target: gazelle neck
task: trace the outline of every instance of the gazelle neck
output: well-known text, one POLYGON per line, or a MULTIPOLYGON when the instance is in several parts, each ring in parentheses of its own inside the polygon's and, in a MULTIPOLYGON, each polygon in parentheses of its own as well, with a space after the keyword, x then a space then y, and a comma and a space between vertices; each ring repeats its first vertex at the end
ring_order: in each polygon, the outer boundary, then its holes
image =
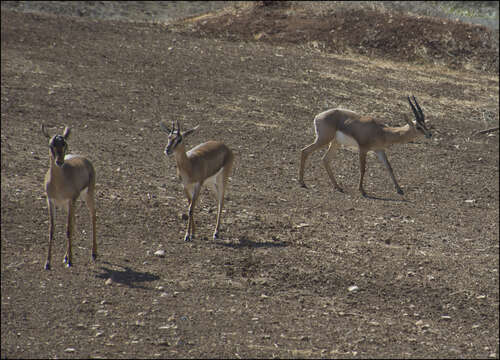
POLYGON ((400 127, 390 127, 386 128, 386 137, 389 143, 394 144, 405 143, 409 142, 419 135, 418 129, 417 131, 415 127, 413 127, 408 124, 400 127))
POLYGON ((174 151, 174 155, 176 163, 178 169, 184 169, 189 171, 191 167, 191 163, 186 153, 185 147, 183 143, 179 143, 175 148, 174 151))
POLYGON ((60 172, 61 169, 57 166, 55 162, 55 158, 52 154, 51 150, 49 148, 49 170, 50 170, 52 174, 59 172, 60 172))

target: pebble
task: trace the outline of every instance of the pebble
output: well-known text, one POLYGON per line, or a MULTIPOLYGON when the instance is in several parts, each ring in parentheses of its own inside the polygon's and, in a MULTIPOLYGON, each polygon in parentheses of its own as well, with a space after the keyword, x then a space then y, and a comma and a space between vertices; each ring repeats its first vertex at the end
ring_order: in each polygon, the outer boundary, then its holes
POLYGON ((156 256, 160 257, 164 257, 165 255, 165 251, 163 250, 158 250, 153 254, 156 256))

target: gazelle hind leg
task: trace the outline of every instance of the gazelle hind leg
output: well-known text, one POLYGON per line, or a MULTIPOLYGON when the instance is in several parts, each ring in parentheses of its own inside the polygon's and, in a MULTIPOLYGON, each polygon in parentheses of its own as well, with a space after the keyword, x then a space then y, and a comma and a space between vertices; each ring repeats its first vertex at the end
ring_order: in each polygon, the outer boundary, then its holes
POLYGON ((217 216, 216 225, 213 236, 214 240, 219 238, 219 229, 221 218, 222 211, 224 203, 224 199, 225 191, 227 184, 229 176, 232 170, 234 158, 231 153, 231 157, 220 173, 216 176, 215 187, 217 191, 218 209, 217 216))
POLYGON ((325 146, 330 143, 331 139, 325 138, 320 137, 317 128, 316 130, 316 138, 314 142, 308 145, 301 150, 301 159, 299 173, 299 183, 302 187, 306 188, 304 180, 304 172, 307 158, 315 151, 325 146))
POLYGON ((335 141, 331 141, 328 149, 322 159, 323 163, 323 164, 332 183, 337 190, 343 192, 343 190, 338 184, 335 179, 334 175, 331 169, 330 165, 334 152, 338 147, 338 145, 335 141))
POLYGON ((67 250, 63 262, 67 264, 67 267, 71 267, 73 265, 72 262, 72 239, 74 232, 75 210, 75 205, 76 201, 72 199, 73 200, 69 200, 69 203, 67 207, 68 208, 67 231, 67 250))
POLYGON ((221 214, 223 206, 224 200, 225 184, 224 175, 225 174, 221 173, 217 175, 214 185, 216 192, 217 201, 218 205, 216 223, 215 229, 213 235, 214 240, 218 238, 219 238, 219 230, 221 214))
POLYGON ((85 201, 90 214, 92 229, 92 244, 91 257, 94 262, 97 257, 97 251, 96 228, 96 218, 95 197, 94 198, 95 190, 93 186, 88 189, 85 195, 85 201))

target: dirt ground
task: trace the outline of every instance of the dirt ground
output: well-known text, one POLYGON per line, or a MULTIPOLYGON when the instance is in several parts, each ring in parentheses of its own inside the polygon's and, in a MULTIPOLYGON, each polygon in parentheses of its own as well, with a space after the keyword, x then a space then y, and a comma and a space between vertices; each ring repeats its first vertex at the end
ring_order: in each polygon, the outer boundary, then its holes
MULTIPOLYGON (((364 52, 345 45, 338 52, 297 22, 284 22, 293 15, 321 28, 323 21, 313 22, 305 11, 270 5, 199 17, 169 25, 18 12, 1 8, 1 358, 499 358, 499 131, 475 135, 475 131, 498 126, 499 106, 498 57, 486 40, 475 45, 450 41, 456 61, 428 62, 391 52, 389 44, 364 52), (365 179, 366 199, 357 190, 359 171, 357 154, 341 148, 331 165, 345 193, 334 190, 321 163, 322 149, 309 157, 305 178, 308 189, 298 186, 299 151, 314 140, 313 117, 323 110, 339 106, 376 117, 393 126, 404 126, 403 113, 412 114, 405 97, 415 94, 432 128, 433 137, 391 147, 387 153, 405 195, 398 195, 382 163, 369 155, 365 179), (43 121, 52 134, 71 126, 70 151, 88 156, 97 172, 98 260, 90 261, 90 220, 83 201, 78 202, 72 268, 64 267, 65 213, 59 210, 50 272, 43 269, 48 245, 48 219, 43 181, 48 165, 48 145, 39 128, 43 121), (216 212, 215 198, 205 189, 196 212, 197 238, 184 243, 186 203, 173 159, 165 157, 166 134, 160 131, 159 121, 179 120, 184 130, 199 124, 199 131, 186 140, 188 148, 210 139, 224 141, 237 155, 223 214, 220 240, 211 240, 216 212), (250 27, 250 20, 262 27, 250 27)), ((427 25, 429 20, 436 39, 456 27, 444 23, 440 29, 433 20, 392 15, 395 22, 427 25)), ((421 50, 424 42, 413 26, 405 27, 421 50)), ((471 27, 471 33, 484 38, 490 36, 485 28, 471 27)), ((396 39, 410 36, 399 28, 396 39)), ((329 27, 321 32, 335 38, 329 27)), ((359 36, 359 30, 341 34, 359 36)), ((377 34, 386 33, 381 22, 377 34)), ((395 43, 396 51, 406 44, 395 43)))

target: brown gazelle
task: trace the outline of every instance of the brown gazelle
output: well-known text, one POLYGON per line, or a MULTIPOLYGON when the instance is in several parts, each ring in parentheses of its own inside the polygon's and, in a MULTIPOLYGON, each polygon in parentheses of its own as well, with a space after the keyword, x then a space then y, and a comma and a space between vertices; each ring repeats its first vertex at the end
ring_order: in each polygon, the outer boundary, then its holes
POLYGON ((189 241, 194 238, 195 230, 195 226, 193 216, 194 208, 204 182, 212 182, 218 201, 218 209, 215 230, 213 234, 214 239, 218 239, 219 228, 224 200, 224 195, 227 181, 232 169, 234 157, 232 152, 225 144, 215 141, 210 141, 200 144, 186 152, 183 140, 189 135, 195 131, 198 127, 182 132, 177 121, 177 130, 173 121, 171 130, 161 121, 161 128, 168 133, 168 142, 165 148, 165 155, 174 155, 177 167, 177 173, 181 178, 185 194, 189 204, 187 229, 184 240, 189 241))
POLYGON ((92 245, 91 256, 94 261, 97 255, 96 230, 95 189, 95 171, 91 162, 87 159, 78 155, 67 154, 68 149, 67 140, 70 134, 70 129, 66 127, 62 136, 58 135, 51 137, 48 135, 43 124, 41 126, 42 133, 49 139, 49 148, 50 166, 45 177, 45 189, 47 196, 47 201, 49 216, 49 246, 45 269, 50 270, 51 251, 55 227, 55 212, 56 206, 62 206, 67 209, 68 213, 67 222, 67 249, 64 260, 69 268, 72 264, 72 253, 71 242, 74 231, 75 207, 76 201, 82 192, 84 194, 86 203, 89 210, 92 224, 92 245))
POLYGON ((400 127, 392 127, 379 123, 372 117, 359 115, 353 111, 337 108, 328 110, 317 115, 314 120, 316 138, 314 142, 302 149, 299 176, 299 182, 304 188, 304 168, 307 157, 316 150, 329 144, 328 149, 322 160, 330 179, 336 189, 342 191, 341 187, 337 184, 329 163, 336 148, 340 145, 354 148, 359 151, 360 178, 359 183, 359 191, 366 196, 363 186, 363 179, 365 172, 366 158, 367 152, 374 151, 379 159, 387 169, 398 193, 404 194, 397 182, 390 164, 385 153, 385 149, 394 144, 408 142, 421 134, 430 139, 431 134, 425 123, 424 115, 417 101, 413 95, 414 106, 409 97, 407 97, 416 119, 414 124, 405 113, 403 116, 408 125, 400 127))

